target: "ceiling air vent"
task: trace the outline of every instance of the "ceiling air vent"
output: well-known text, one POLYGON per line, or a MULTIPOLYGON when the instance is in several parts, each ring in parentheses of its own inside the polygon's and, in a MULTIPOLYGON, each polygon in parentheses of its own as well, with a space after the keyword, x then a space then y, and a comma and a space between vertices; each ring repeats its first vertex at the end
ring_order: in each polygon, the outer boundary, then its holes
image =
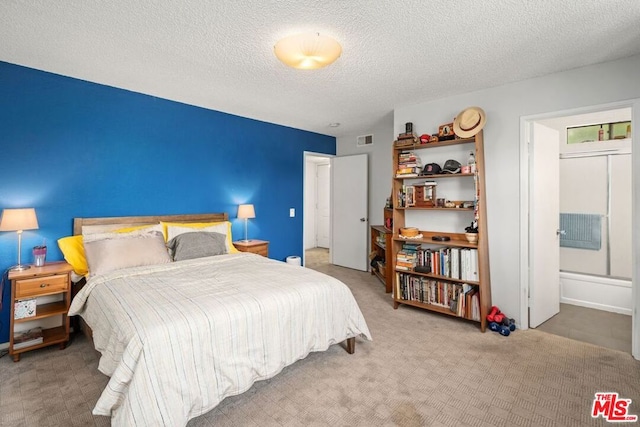
POLYGON ((373 135, 372 134, 370 135, 357 136, 357 146, 368 146, 373 144, 373 135))

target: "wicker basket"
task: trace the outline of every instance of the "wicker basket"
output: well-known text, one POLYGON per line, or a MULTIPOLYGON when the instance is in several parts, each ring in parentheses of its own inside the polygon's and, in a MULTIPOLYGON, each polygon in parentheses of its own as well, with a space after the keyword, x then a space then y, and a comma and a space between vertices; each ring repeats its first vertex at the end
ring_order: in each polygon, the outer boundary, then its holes
POLYGON ((419 233, 419 229, 415 227, 402 227, 404 228, 400 228, 400 234, 404 237, 414 237, 418 235, 419 233))

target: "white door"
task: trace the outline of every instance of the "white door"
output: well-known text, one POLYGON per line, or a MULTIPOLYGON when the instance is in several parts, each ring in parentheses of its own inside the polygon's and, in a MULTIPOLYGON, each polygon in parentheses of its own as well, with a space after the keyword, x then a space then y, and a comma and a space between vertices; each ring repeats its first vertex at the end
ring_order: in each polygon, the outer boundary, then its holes
POLYGON ((317 247, 329 248, 330 238, 330 167, 328 163, 326 164, 318 164, 317 167, 316 193, 317 197, 316 212, 317 225, 316 228, 317 236, 316 234, 317 247))
POLYGON ((559 312, 560 308, 559 247, 559 137, 558 131, 534 122, 530 128, 532 133, 529 146, 530 162, 530 168, 529 233, 530 250, 529 305, 529 326, 535 328, 559 312))
POLYGON ((367 215, 368 209, 368 185, 367 154, 331 158, 331 209, 332 213, 330 257, 333 264, 363 271, 367 271, 368 261, 367 247, 368 221, 367 215))

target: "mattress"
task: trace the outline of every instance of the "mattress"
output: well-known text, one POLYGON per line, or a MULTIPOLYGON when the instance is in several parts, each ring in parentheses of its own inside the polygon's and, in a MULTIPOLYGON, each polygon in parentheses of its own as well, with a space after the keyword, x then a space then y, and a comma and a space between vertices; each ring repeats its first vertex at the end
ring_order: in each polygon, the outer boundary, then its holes
POLYGON ((99 370, 111 378, 93 410, 93 414, 111 416, 113 425, 186 425, 187 421, 211 410, 226 397, 243 393, 256 381, 273 377, 285 367, 315 351, 324 351, 331 345, 352 337, 371 338, 366 322, 349 288, 339 280, 318 272, 248 253, 215 256, 152 266, 123 269, 91 278, 73 300, 69 315, 80 315, 93 330, 94 345, 101 354, 99 370))

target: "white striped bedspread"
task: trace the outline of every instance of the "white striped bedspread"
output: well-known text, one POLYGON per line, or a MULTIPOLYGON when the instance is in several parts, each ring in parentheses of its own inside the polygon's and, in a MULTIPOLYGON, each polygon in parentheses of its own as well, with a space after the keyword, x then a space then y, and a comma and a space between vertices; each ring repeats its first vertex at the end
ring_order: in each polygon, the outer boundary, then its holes
POLYGON ((93 410, 93 414, 111 416, 114 426, 152 425, 183 426, 191 419, 211 410, 226 397, 243 393, 256 381, 273 377, 285 367, 315 351, 324 351, 331 345, 359 335, 371 341, 371 336, 363 316, 351 292, 345 284, 320 272, 251 254, 241 253, 188 260, 154 266, 124 269, 91 278, 73 300, 69 315, 81 315, 92 329, 95 347, 101 354, 99 370, 111 378, 93 410))

